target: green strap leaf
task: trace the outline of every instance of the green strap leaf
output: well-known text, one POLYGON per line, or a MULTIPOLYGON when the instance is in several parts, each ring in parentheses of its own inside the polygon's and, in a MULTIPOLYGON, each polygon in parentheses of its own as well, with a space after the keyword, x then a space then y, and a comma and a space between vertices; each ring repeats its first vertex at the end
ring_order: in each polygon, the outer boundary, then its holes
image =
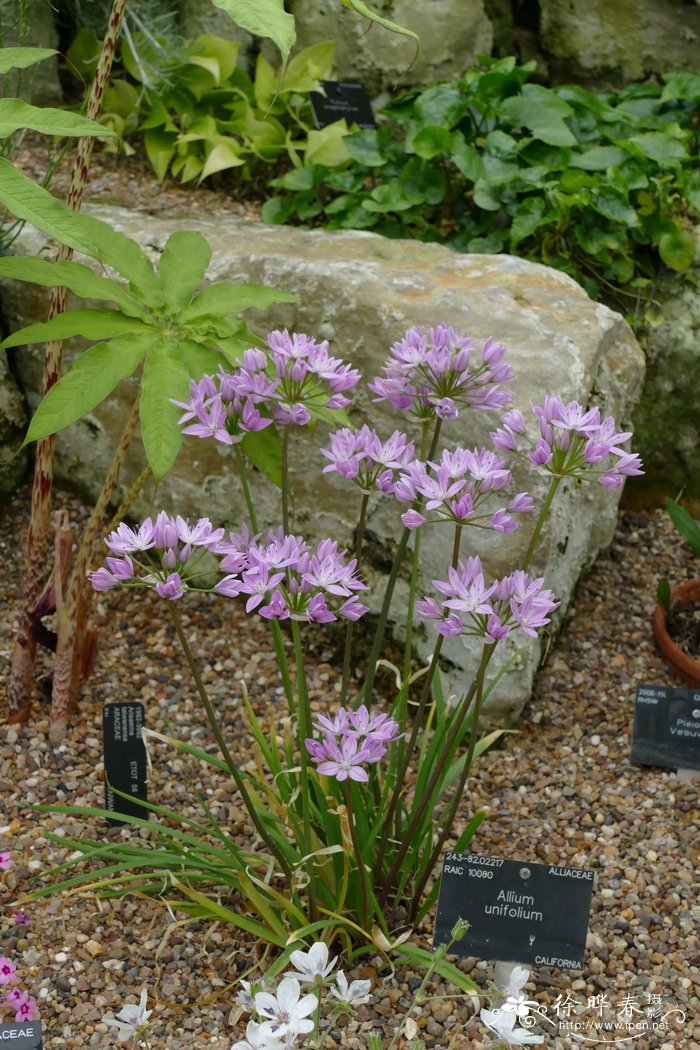
POLYGON ((360 15, 378 24, 389 31, 412 38, 417 44, 416 55, 420 44, 420 38, 415 32, 394 22, 382 17, 373 11, 361 0, 340 0, 345 7, 353 10, 360 15))
POLYGON ((159 272, 167 307, 178 312, 189 304, 195 291, 201 282, 211 259, 211 249, 205 237, 198 232, 180 231, 171 235, 164 248, 159 265, 159 272))
POLYGON ((173 464, 182 443, 182 433, 177 423, 182 411, 172 403, 173 399, 183 401, 187 395, 189 384, 189 377, 179 346, 161 341, 151 347, 144 368, 140 406, 141 435, 148 462, 157 483, 163 478, 173 464))
POLYGON ((19 98, 2 98, 0 102, 0 138, 5 138, 22 128, 27 128, 37 132, 60 137, 83 136, 92 136, 106 138, 115 137, 115 132, 101 124, 80 115, 56 108, 34 106, 19 98))
POLYGON ((120 380, 132 374, 144 358, 150 341, 146 336, 136 337, 130 335, 116 338, 93 346, 79 356, 71 368, 42 399, 31 421, 23 445, 55 433, 74 422, 90 411, 108 396, 120 380))
POLYGON ((213 0, 214 5, 227 13, 236 24, 254 35, 270 38, 279 49, 285 62, 296 40, 295 24, 293 16, 285 12, 283 0, 213 0))
POLYGON ((28 47, 3 47, 0 51, 0 75, 5 74, 12 68, 27 68, 44 60, 59 52, 50 48, 28 47))
POLYGON ((87 265, 73 261, 51 262, 41 258, 14 256, 0 257, 0 276, 29 282, 51 288, 64 286, 75 294, 84 298, 103 300, 117 303, 126 313, 133 314, 139 311, 139 303, 129 292, 126 285, 98 275, 87 265))
POLYGON ((277 302, 296 302, 296 296, 260 285, 248 284, 218 283, 207 287, 193 299, 190 305, 180 314, 180 320, 184 322, 208 315, 216 315, 237 314, 244 310, 251 308, 264 309, 277 302))
POLYGON ((127 317, 118 311, 94 309, 78 309, 59 313, 47 322, 32 324, 12 334, 0 345, 2 349, 70 338, 79 335, 92 340, 110 339, 114 336, 124 333, 131 333, 149 335, 153 339, 153 330, 139 320, 127 317))

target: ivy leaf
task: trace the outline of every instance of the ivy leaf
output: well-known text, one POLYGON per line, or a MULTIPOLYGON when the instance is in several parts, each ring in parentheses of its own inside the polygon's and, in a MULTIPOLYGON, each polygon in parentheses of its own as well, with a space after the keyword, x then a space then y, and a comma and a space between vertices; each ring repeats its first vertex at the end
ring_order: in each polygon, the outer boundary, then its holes
POLYGON ((603 191, 591 198, 591 206, 599 213, 610 219, 614 222, 629 227, 638 227, 641 223, 635 210, 613 191, 603 191))
POLYGON ((576 144, 575 137, 564 121, 565 117, 572 116, 574 111, 566 102, 549 90, 538 85, 525 84, 522 95, 506 98, 499 106, 499 114, 507 117, 517 126, 526 127, 532 132, 533 136, 550 145, 561 146, 572 146, 576 144))
POLYGON ((195 291, 201 282, 211 259, 211 249, 207 241, 200 233, 189 231, 177 231, 170 236, 160 257, 159 272, 167 306, 176 313, 189 304, 195 291))
POLYGON ((695 239, 689 231, 681 230, 676 227, 673 231, 668 231, 661 236, 658 247, 661 258, 668 267, 678 272, 688 271, 694 261, 696 249, 695 239))
POLYGON ((420 129, 413 138, 412 143, 413 151, 421 158, 429 160, 451 149, 452 145, 452 135, 446 128, 434 125, 429 125, 420 129))
POLYGON ((76 360, 71 368, 49 391, 41 401, 31 421, 23 445, 55 433, 76 421, 90 411, 108 396, 120 380, 132 374, 144 358, 152 340, 149 336, 138 336, 128 335, 98 344, 84 351, 76 360))
POLYGON ((513 215, 511 230, 511 249, 515 248, 520 242, 530 236, 543 225, 549 224, 554 217, 553 213, 545 210, 545 203, 542 197, 529 197, 524 200, 515 211, 513 215))
POLYGON ((212 0, 215 6, 226 12, 236 24, 254 35, 271 39, 279 49, 285 63, 296 40, 295 24, 293 16, 285 12, 283 0, 212 0))

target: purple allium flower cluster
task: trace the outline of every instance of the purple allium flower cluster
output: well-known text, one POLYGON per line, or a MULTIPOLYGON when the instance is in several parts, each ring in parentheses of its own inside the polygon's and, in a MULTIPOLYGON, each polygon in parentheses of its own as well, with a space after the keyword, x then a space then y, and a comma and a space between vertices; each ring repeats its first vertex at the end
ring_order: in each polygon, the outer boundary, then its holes
POLYGON ((371 716, 366 706, 362 704, 356 711, 351 708, 340 708, 334 717, 318 716, 312 725, 323 734, 323 740, 307 739, 305 743, 307 750, 319 773, 334 777, 339 781, 350 779, 362 782, 368 782, 368 774, 364 766, 379 761, 386 752, 388 745, 401 735, 398 723, 386 714, 371 716))
MULTIPOLYGON (((595 477, 605 489, 619 489, 627 476, 637 476, 643 473, 641 460, 637 454, 629 453, 619 446, 632 436, 632 432, 617 432, 614 417, 606 417, 602 421, 598 407, 586 410, 576 400, 565 404, 557 396, 547 396, 541 405, 531 406, 539 427, 539 437, 525 453, 527 459, 535 466, 553 475, 580 478, 595 477), (612 464, 604 462, 611 456, 616 457, 612 464)), ((524 414, 518 410, 511 410, 504 415, 502 426, 490 435, 495 446, 501 450, 519 452, 519 439, 528 432, 524 414)))
POLYGON ((397 471, 408 467, 413 459, 415 448, 404 433, 397 430, 383 443, 376 431, 365 425, 358 430, 343 428, 330 435, 330 449, 321 449, 322 454, 331 462, 322 469, 324 473, 337 472, 346 479, 353 480, 365 494, 377 489, 387 494, 393 491, 397 471))
POLYGON ((368 609, 357 600, 356 593, 367 588, 356 574, 357 559, 346 560, 347 550, 340 550, 336 542, 323 539, 313 551, 300 537, 278 533, 270 534, 266 543, 251 542, 237 550, 234 542, 219 544, 219 553, 225 553, 220 567, 228 574, 214 586, 217 592, 230 597, 247 596, 246 612, 258 611, 263 618, 280 620, 291 619, 323 623, 333 621, 340 617, 350 620, 358 620, 368 609))
POLYGON ((312 409, 340 409, 350 404, 344 392, 358 383, 361 373, 328 354, 328 341, 318 342, 303 333, 290 334, 286 331, 272 331, 268 337, 269 352, 254 348, 247 349, 242 356, 240 365, 230 372, 221 368, 216 376, 206 375, 190 384, 190 396, 186 402, 172 402, 185 410, 179 421, 181 425, 187 423, 182 433, 203 438, 209 437, 228 445, 241 441, 247 432, 263 430, 272 423, 305 425, 310 421, 312 409))
POLYGON ((105 540, 106 544, 117 557, 107 557, 105 566, 89 574, 94 590, 107 591, 119 585, 134 586, 153 586, 161 597, 171 600, 180 599, 196 577, 194 570, 197 562, 205 551, 214 552, 224 535, 223 528, 215 529, 208 518, 200 518, 194 526, 180 516, 172 517, 161 511, 154 522, 149 516, 135 530, 123 522, 105 540))
POLYGON ((533 578, 521 570, 487 584, 484 577, 480 559, 474 556, 448 570, 448 580, 432 580, 433 584, 443 597, 439 600, 428 596, 415 604, 421 618, 435 621, 436 630, 444 636, 475 635, 494 643, 509 634, 512 629, 519 629, 531 637, 537 637, 538 629, 549 623, 551 613, 560 604, 551 590, 544 588, 542 578, 533 578))
POLYGON ((394 486, 394 494, 399 503, 423 502, 420 510, 414 507, 402 514, 402 521, 407 528, 416 529, 430 521, 442 521, 493 529, 499 532, 512 532, 519 526, 512 514, 531 511, 534 507, 533 499, 522 491, 497 509, 483 507, 485 503, 492 503, 492 495, 501 491, 511 482, 511 472, 505 468, 505 461, 487 448, 470 450, 457 448, 451 451, 444 449, 440 463, 413 461, 394 486))
POLYGON ((391 356, 383 368, 384 376, 367 385, 376 394, 375 401, 386 401, 401 411, 410 411, 419 419, 456 419, 463 408, 470 407, 485 410, 502 408, 511 401, 511 394, 500 385, 513 380, 514 376, 508 364, 504 362, 505 347, 489 337, 478 353, 469 335, 457 333, 449 324, 441 323, 426 333, 420 326, 407 331, 404 337, 391 347, 391 356))

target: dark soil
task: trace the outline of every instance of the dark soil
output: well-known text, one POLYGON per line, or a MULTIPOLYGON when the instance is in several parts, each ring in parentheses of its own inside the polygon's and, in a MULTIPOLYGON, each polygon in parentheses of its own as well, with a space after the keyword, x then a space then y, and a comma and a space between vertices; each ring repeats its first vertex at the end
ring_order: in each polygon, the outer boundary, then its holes
POLYGON ((676 645, 693 659, 700 660, 700 602, 696 601, 683 602, 675 601, 672 606, 667 616, 667 624, 669 633, 676 645))

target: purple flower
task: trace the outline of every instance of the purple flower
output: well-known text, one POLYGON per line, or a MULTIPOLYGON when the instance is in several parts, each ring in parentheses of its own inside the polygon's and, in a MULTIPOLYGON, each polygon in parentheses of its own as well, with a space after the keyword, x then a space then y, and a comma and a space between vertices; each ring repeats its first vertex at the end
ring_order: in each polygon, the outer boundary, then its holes
POLYGON ((9 958, 0 955, 0 985, 14 983, 16 980, 15 974, 16 968, 9 958))
POLYGON ((614 418, 608 417, 601 421, 598 408, 586 409, 575 400, 565 404, 557 396, 546 396, 541 405, 531 405, 539 431, 538 436, 528 442, 522 440, 526 433, 525 419, 520 411, 512 410, 505 414, 502 427, 491 434, 494 446, 503 451, 517 452, 539 469, 558 477, 566 476, 584 480, 596 479, 604 488, 615 489, 621 486, 625 477, 643 473, 641 461, 637 455, 626 452, 620 445, 632 436, 631 432, 617 432, 614 418), (611 455, 616 460, 610 465, 611 455))
POLYGON ((324 473, 335 471, 348 480, 353 480, 363 492, 367 493, 377 489, 388 494, 393 490, 395 472, 408 466, 414 456, 414 446, 401 431, 395 431, 384 444, 376 432, 366 425, 356 431, 346 427, 330 434, 331 449, 320 449, 330 461, 324 469, 324 473))
POLYGON ((332 719, 324 715, 317 716, 313 724, 323 735, 323 741, 308 739, 304 742, 312 761, 317 764, 319 773, 335 777, 339 781, 350 779, 367 782, 368 776, 365 765, 378 762, 386 752, 388 745, 401 736, 398 723, 391 717, 383 713, 373 717, 365 705, 361 705, 356 711, 351 708, 340 708, 332 719))
POLYGON ((466 562, 459 562, 457 568, 449 568, 447 581, 433 580, 433 584, 442 597, 438 599, 427 597, 416 603, 418 614, 424 619, 432 620, 437 631, 445 636, 474 635, 495 642, 506 636, 513 628, 518 628, 531 637, 537 637, 538 629, 549 623, 551 612, 560 605, 551 590, 543 588, 543 578, 533 578, 521 570, 490 583, 485 583, 480 558, 471 556, 466 562))
POLYGON ((22 912, 13 912, 13 918, 16 924, 30 925, 31 923, 29 916, 22 912))
POLYGON ((416 529, 428 522, 447 522, 493 529, 500 532, 510 532, 518 527, 513 515, 532 510, 535 505, 527 493, 518 493, 507 505, 494 508, 486 505, 511 482, 511 473, 505 466, 505 461, 492 450, 487 448, 473 449, 456 448, 452 450, 444 450, 439 463, 412 461, 394 484, 394 496, 400 502, 418 504, 402 514, 402 521, 407 528, 416 529))
POLYGON ((11 855, 9 851, 2 851, 0 854, 0 871, 5 871, 9 870, 12 866, 11 855))
POLYGON ((512 381, 513 375, 508 365, 504 363, 505 347, 488 338, 478 355, 469 335, 459 334, 447 324, 442 323, 426 332, 420 327, 409 330, 403 338, 392 346, 389 359, 383 368, 383 375, 368 386, 376 394, 375 401, 388 401, 400 411, 411 410, 418 419, 436 418, 455 419, 462 408, 471 407, 485 410, 502 408, 511 400, 510 394, 501 388, 501 384, 512 381))
POLYGON ((156 592, 162 597, 174 601, 180 599, 183 595, 186 589, 178 573, 171 573, 165 581, 159 581, 155 586, 156 592))

